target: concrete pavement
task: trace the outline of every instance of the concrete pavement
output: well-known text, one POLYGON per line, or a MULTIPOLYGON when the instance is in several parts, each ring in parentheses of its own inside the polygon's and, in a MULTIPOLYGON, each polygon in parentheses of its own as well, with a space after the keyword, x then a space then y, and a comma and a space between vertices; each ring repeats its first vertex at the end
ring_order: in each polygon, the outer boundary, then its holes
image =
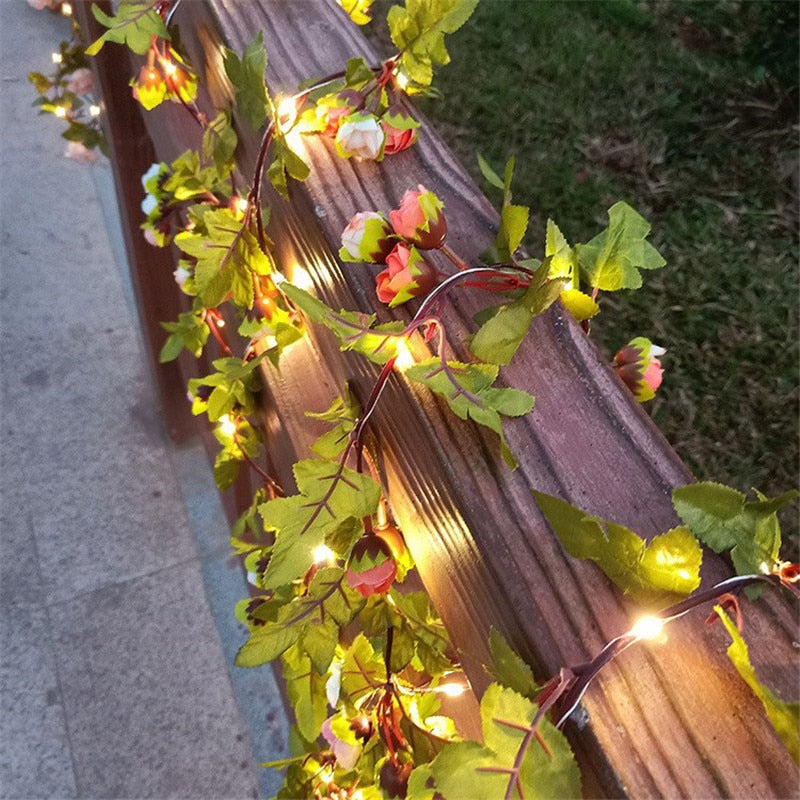
POLYGON ((229 559, 228 531, 199 442, 177 448, 167 441, 144 359, 124 261, 108 163, 85 166, 65 159, 59 124, 30 106, 36 94, 26 77, 30 70, 49 72, 50 54, 69 33, 66 20, 17 0, 0 0, 0 401, 0 545, 2 636, 0 640, 0 797, 10 800, 33 798, 242 798, 272 795, 276 777, 256 766, 259 761, 285 756, 286 721, 271 670, 237 670, 231 662, 245 634, 233 617, 233 604, 247 592, 239 567, 229 559))

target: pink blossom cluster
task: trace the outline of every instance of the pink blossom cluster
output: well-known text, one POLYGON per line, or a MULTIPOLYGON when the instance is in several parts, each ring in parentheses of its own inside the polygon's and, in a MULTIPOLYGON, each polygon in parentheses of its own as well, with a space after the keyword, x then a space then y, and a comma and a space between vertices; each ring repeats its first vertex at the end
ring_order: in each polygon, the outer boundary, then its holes
POLYGON ((381 211, 358 212, 350 221, 342 234, 339 255, 345 261, 385 264, 386 268, 376 276, 376 292, 380 301, 395 307, 413 298, 426 295, 437 283, 438 273, 435 267, 423 257, 420 250, 433 250, 444 246, 447 230, 442 201, 433 193, 420 184, 417 190, 406 191, 398 208, 389 212, 388 219, 381 211))
POLYGON ((355 90, 345 89, 337 94, 329 95, 318 101, 315 111, 315 126, 318 131, 334 138, 338 154, 345 158, 355 158, 380 161, 384 156, 400 152, 410 147, 417 140, 419 124, 400 103, 391 105, 381 115, 365 110, 365 97, 355 90))

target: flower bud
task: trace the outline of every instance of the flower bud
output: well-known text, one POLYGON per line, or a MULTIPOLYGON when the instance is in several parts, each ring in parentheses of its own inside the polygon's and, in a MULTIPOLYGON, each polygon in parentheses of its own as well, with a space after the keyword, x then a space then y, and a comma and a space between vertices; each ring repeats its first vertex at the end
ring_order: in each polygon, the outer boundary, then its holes
POLYGON ((135 99, 139 101, 146 110, 150 110, 156 107, 165 99, 167 91, 167 87, 159 71, 152 67, 144 65, 140 70, 137 76, 132 82, 132 92, 135 99))
POLYGON ((399 208, 390 212, 390 220, 397 235, 422 249, 439 249, 444 243, 447 232, 446 221, 442 211, 444 203, 433 193, 420 184, 417 191, 407 190, 403 197, 399 208))
POLYGON ((638 402, 645 402, 653 398, 663 379, 663 368, 658 357, 666 353, 665 349, 653 344, 647 339, 643 337, 637 337, 632 340, 624 347, 620 349, 614 357, 614 367, 617 374, 633 393, 638 402))
POLYGON ((362 107, 364 102, 364 97, 357 91, 350 89, 345 89, 334 95, 328 95, 318 101, 316 109, 316 117, 320 122, 321 132, 330 136, 335 136, 345 118, 362 107))
POLYGON ((93 150, 86 147, 83 143, 76 141, 69 141, 65 150, 64 156, 80 163, 95 163, 98 159, 97 153, 93 150))
POLYGON ((350 221, 342 234, 341 240, 342 246, 339 252, 339 257, 345 261, 350 261, 374 263, 385 263, 387 257, 392 250, 395 243, 392 239, 393 230, 385 216, 378 212, 359 212, 350 221))
POLYGON ((379 300, 393 307, 404 303, 413 298, 426 295, 437 283, 437 273, 435 267, 423 258, 416 248, 399 242, 386 258, 387 268, 376 276, 376 292, 379 300))
POLYGON ((87 68, 79 68, 70 74, 67 83, 67 90, 77 95, 85 95, 94 92, 94 77, 92 71, 87 68))
POLYGON ((359 112, 354 112, 345 117, 336 135, 336 148, 339 155, 345 158, 356 157, 368 160, 378 160, 382 159, 385 134, 374 114, 359 112))
POLYGON ((386 135, 386 139, 384 147, 384 154, 394 154, 406 149, 412 145, 417 139, 417 129, 420 125, 401 105, 396 104, 389 107, 382 117, 381 125, 386 135))
POLYGON ((369 533, 361 537, 354 545, 351 553, 346 574, 346 579, 349 586, 366 598, 374 594, 381 594, 387 592, 397 574, 397 566, 389 546, 383 539, 373 533, 369 533))

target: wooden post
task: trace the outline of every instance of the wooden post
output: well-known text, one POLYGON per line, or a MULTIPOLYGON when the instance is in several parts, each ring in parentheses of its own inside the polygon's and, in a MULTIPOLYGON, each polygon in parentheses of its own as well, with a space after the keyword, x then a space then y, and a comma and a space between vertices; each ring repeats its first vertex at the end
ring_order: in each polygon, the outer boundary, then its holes
MULTIPOLYGON (((400 376, 391 381, 375 415, 374 438, 392 502, 424 582, 457 647, 476 693, 486 688, 487 636, 491 626, 500 629, 543 679, 593 656, 610 638, 628 629, 635 610, 592 564, 571 559, 556 540, 533 500, 532 488, 555 494, 591 512, 617 521, 650 538, 677 524, 670 498, 672 488, 692 480, 690 474, 584 333, 559 306, 539 318, 503 381, 534 393, 537 405, 527 418, 505 421, 508 440, 521 465, 514 473, 501 463, 495 436, 456 418, 426 391, 409 386, 400 376)), ((590 793, 611 797, 787 797, 797 795, 797 769, 765 718, 759 702, 739 678, 725 655, 725 635, 719 626, 707 627, 702 610, 669 626, 669 643, 637 645, 604 672, 584 698, 585 715, 566 731, 581 758, 590 793)), ((343 161, 325 139, 309 138, 300 146, 313 171, 307 183, 291 187, 292 204, 274 199, 270 232, 284 270, 305 269, 318 295, 332 306, 378 313, 383 320, 391 317, 374 296, 374 270, 365 265, 340 265, 335 256, 341 231, 355 211, 396 207, 404 190, 422 183, 444 199, 452 248, 473 260, 492 239, 498 217, 430 125, 425 123, 417 146, 380 164, 343 161)), ((176 14, 184 44, 215 108, 225 107, 230 94, 220 58, 221 42, 239 52, 262 29, 269 58, 267 80, 274 94, 294 90, 301 80, 336 72, 355 54, 379 61, 356 28, 333 2, 314 0, 183 3, 176 14)), ((363 401, 376 375, 374 366, 341 351, 327 331, 316 330, 286 353, 280 372, 265 368, 264 418, 270 452, 284 481, 291 482, 290 468, 318 433, 303 414, 324 409, 348 380, 363 401)), ((797 699, 796 615, 784 597, 772 592, 746 610, 748 639, 758 642, 759 668, 785 699, 797 699)), ((447 313, 448 337, 457 357, 466 355, 459 344, 472 329, 472 314, 493 300, 465 292, 447 313)), ((174 123, 160 109, 146 118, 159 155, 174 158, 174 123)), ((243 176, 250 176, 259 139, 240 124, 241 145, 237 156, 243 176)), ((727 562, 706 551, 702 572, 707 585, 731 574, 727 562)))

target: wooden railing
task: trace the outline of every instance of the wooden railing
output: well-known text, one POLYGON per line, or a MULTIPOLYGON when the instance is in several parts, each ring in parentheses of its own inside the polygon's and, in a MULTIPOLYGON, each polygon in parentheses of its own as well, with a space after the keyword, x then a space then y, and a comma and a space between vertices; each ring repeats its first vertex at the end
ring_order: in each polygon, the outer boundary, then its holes
MULTIPOLYGON (((504 375, 506 382, 536 395, 535 409, 525 418, 505 422, 508 441, 521 466, 512 472, 500 460, 496 437, 458 419, 429 394, 393 378, 380 403, 372 427, 391 502, 425 584, 454 641, 477 695, 487 686, 487 637, 491 625, 499 629, 544 679, 595 654, 611 638, 629 627, 633 608, 594 565, 567 557, 536 506, 530 488, 555 494, 595 514, 621 522, 649 538, 676 525, 670 490, 691 480, 689 472, 584 333, 559 306, 536 320, 528 340, 504 375)), ((670 625, 668 643, 634 647, 601 674, 582 701, 586 714, 565 729, 581 761, 587 795, 614 797, 796 797, 797 769, 766 720, 762 707, 728 662, 722 626, 706 627, 702 610, 670 625)), ((355 211, 396 207, 404 190, 422 183, 444 200, 451 243, 461 255, 476 258, 492 239, 497 215, 428 123, 415 147, 380 164, 343 161, 323 138, 305 139, 303 155, 313 168, 307 183, 291 186, 291 204, 273 197, 270 231, 283 269, 303 268, 311 277, 314 292, 330 305, 391 316, 374 298, 374 280, 367 267, 340 264, 335 256, 341 232, 355 211)), ((262 29, 269 58, 267 81, 273 93, 291 91, 310 76, 334 73, 354 54, 379 62, 361 34, 334 3, 323 0, 198 0, 182 4, 175 15, 185 48, 205 87, 199 103, 209 109, 227 107, 231 92, 222 67, 221 43, 239 52, 262 29)), ((157 321, 175 318, 180 305, 170 254, 149 247, 139 235, 141 176, 155 157, 166 161, 199 142, 200 130, 179 106, 162 107, 142 119, 126 85, 134 67, 110 46, 97 59, 112 140, 112 158, 144 328, 154 358, 164 339, 157 321)), ((263 416, 271 460, 281 480, 291 486, 291 466, 320 432, 303 412, 325 409, 347 381, 363 402, 377 374, 371 363, 341 351, 327 331, 317 330, 285 354, 280 371, 264 368, 263 416)), ((773 592, 746 609, 748 639, 758 640, 759 670, 790 700, 797 696, 796 614, 784 598, 773 592)), ((184 383, 190 363, 155 367, 171 431, 179 437, 187 430, 184 383)), ((450 341, 462 341, 483 298, 463 294, 448 313, 450 341)), ((251 174, 259 139, 241 125, 237 159, 244 177, 251 174)), ((708 584, 731 574, 724 559, 706 551, 701 575, 708 584)), ((250 487, 239 483, 230 506, 249 495, 250 487)), ((87 29, 95 30, 85 5, 79 11, 87 29)))

